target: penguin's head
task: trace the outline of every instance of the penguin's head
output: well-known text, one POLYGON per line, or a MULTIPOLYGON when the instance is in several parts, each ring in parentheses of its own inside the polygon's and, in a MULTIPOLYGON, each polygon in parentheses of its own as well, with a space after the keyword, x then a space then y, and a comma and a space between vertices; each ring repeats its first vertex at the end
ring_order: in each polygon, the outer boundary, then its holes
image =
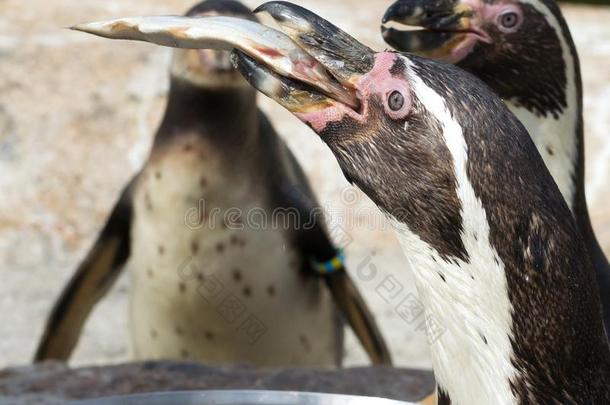
MULTIPOLYGON (((171 69, 171 74, 173 78, 185 81, 197 87, 212 88, 224 88, 243 87, 247 86, 241 75, 235 70, 231 62, 231 55, 230 51, 203 49, 176 49, 173 54, 171 69)), ((185 15, 190 17, 211 16, 228 16, 257 21, 255 16, 249 8, 237 0, 205 0, 192 7, 185 15)))
POLYGON ((455 153, 463 160, 467 142, 486 143, 485 136, 510 131, 528 135, 501 102, 481 81, 455 66, 395 52, 375 52, 324 19, 301 7, 286 2, 272 2, 259 7, 258 11, 269 13, 281 28, 292 40, 324 66, 331 76, 328 82, 336 81, 347 91, 348 96, 322 87, 323 80, 306 84, 280 73, 275 64, 261 63, 260 58, 235 50, 235 64, 253 86, 286 108, 314 130, 333 152, 348 180, 360 187, 381 209, 400 222, 405 223, 423 240, 448 257, 463 257, 464 251, 460 237, 463 207, 457 194, 458 178, 466 176, 466 161, 455 162, 455 153), (495 119, 507 121, 507 128, 495 124, 495 119))
POLYGON ((456 64, 481 78, 502 97, 541 115, 553 114, 565 106, 566 62, 576 55, 565 55, 572 51, 573 45, 567 25, 557 4, 552 0, 397 0, 387 11, 383 19, 382 33, 386 42, 397 50, 414 53, 456 64), (409 30, 386 26, 392 22, 409 26, 409 30))

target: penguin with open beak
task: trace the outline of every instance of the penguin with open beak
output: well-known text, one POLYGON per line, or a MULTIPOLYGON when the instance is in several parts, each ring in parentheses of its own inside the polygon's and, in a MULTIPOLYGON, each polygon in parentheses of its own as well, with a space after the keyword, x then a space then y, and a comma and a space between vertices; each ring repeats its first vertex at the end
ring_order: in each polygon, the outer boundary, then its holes
POLYGON ((386 11, 383 24, 394 22, 420 28, 413 30, 404 30, 382 26, 383 36, 387 43, 401 51, 411 52, 456 64, 480 78, 494 90, 526 127, 567 202, 582 233, 595 268, 602 302, 607 333, 610 337, 610 265, 594 234, 589 215, 585 193, 585 181, 582 85, 578 55, 565 19, 554 0, 467 0, 451 1, 399 0, 386 11))
POLYGON ((335 155, 347 178, 363 190, 391 220, 413 269, 420 297, 425 306, 433 363, 442 404, 609 404, 610 349, 603 328, 599 296, 589 292, 595 288, 595 277, 582 237, 558 188, 522 124, 483 82, 458 67, 414 56, 372 50, 327 21, 300 6, 284 2, 270 2, 257 9, 271 15, 282 32, 244 21, 209 18, 197 21, 164 17, 129 18, 79 26, 75 28, 111 38, 138 39, 171 46, 235 48, 234 63, 252 85, 292 112, 315 131, 335 155))
MULTIPOLYGON (((339 366, 343 356, 343 319, 348 321, 374 364, 391 364, 389 351, 367 306, 346 271, 343 254, 332 244, 322 213, 299 164, 256 105, 256 92, 234 68, 229 51, 201 49, 176 49, 173 55, 168 105, 148 162, 124 193, 92 250, 78 269, 53 310, 37 352, 36 360, 69 358, 89 312, 113 284, 126 262, 132 270, 130 325, 134 355, 138 359, 189 359, 215 363, 247 363, 259 366, 339 366)), ((186 13, 195 22, 206 16, 229 15, 255 25, 252 12, 240 3, 230 0, 207 0, 186 13)))

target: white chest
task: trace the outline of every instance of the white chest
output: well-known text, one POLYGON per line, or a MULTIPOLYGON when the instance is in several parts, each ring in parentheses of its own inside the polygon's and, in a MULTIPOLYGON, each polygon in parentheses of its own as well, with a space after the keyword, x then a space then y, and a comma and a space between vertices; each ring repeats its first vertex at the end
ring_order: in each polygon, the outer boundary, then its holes
POLYGON ((337 325, 332 303, 320 280, 300 274, 301 259, 287 231, 274 227, 268 221, 273 213, 267 201, 267 192, 257 187, 248 175, 236 176, 213 159, 202 158, 196 148, 186 154, 172 153, 153 161, 146 169, 135 194, 135 221, 132 231, 132 265, 134 273, 131 313, 133 348, 137 358, 189 358, 215 363, 251 363, 264 366, 285 364, 308 365, 335 365, 340 351, 337 325))
POLYGON ((571 107, 558 118, 549 117, 541 118, 524 108, 516 106, 508 101, 506 103, 509 108, 525 126, 558 187, 571 210, 573 210, 574 200, 576 189, 574 178, 578 155, 577 132, 576 133, 577 112, 574 107, 576 100, 569 100, 571 107))

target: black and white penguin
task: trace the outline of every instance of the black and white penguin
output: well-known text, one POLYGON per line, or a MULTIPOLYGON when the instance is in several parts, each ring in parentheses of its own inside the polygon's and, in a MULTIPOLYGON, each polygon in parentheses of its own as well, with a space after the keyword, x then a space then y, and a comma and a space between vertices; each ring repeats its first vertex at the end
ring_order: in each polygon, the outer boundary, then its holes
MULTIPOLYGON (((190 359, 214 363, 247 363, 260 366, 339 366, 343 355, 343 318, 349 322, 374 364, 390 364, 389 352, 371 314, 344 267, 343 254, 332 244, 313 194, 298 163, 255 103, 257 92, 233 69, 230 52, 209 50, 175 50, 171 67, 171 84, 167 108, 146 166, 126 189, 96 243, 72 279, 53 310, 35 359, 68 359, 91 308, 105 295, 127 262, 132 269, 130 326, 135 359, 190 359)), ((256 20, 250 10, 233 0, 207 0, 189 11, 188 16, 227 15, 256 20)))
POLYGON ((454 63, 479 77, 495 91, 526 127, 570 208, 582 233, 595 269, 603 307, 606 330, 610 337, 610 265, 594 234, 586 202, 583 127, 583 93, 578 55, 567 24, 555 0, 465 0, 453 1, 399 0, 387 10, 383 23, 397 22, 423 28, 419 30, 403 31, 399 29, 382 27, 383 37, 393 48, 454 63))
POLYGON ((567 205, 523 125, 484 83, 457 67, 427 59, 393 52, 375 52, 327 21, 301 7, 285 2, 270 2, 257 9, 269 13, 283 32, 234 19, 197 21, 163 17, 128 18, 76 27, 85 31, 112 38, 137 39, 175 46, 216 46, 235 47, 234 63, 253 86, 286 108, 314 130, 334 153, 347 178, 363 190, 390 218, 415 273, 417 287, 427 315, 435 375, 440 387, 440 403, 458 405, 486 404, 610 404, 610 350, 604 332, 598 295, 589 293, 595 286, 594 272, 581 235, 567 205))

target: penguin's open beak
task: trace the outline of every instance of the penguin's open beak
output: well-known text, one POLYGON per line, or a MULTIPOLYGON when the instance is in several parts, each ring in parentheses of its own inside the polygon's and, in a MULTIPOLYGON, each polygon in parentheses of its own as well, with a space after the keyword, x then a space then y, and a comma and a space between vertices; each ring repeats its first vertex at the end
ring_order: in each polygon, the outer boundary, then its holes
POLYGON ((472 5, 460 0, 397 0, 386 12, 382 21, 382 34, 385 41, 397 50, 416 53, 421 55, 454 63, 463 57, 466 50, 475 41, 489 42, 489 36, 483 30, 478 27, 476 11, 472 5), (409 29, 400 29, 386 26, 392 22, 412 27, 409 29))
POLYGON ((109 38, 139 40, 177 48, 234 50, 233 63, 252 85, 291 111, 296 113, 322 109, 335 103, 357 110, 360 106, 355 84, 361 76, 372 69, 374 61, 374 52, 325 20, 301 7, 286 2, 272 2, 262 5, 256 12, 267 12, 279 26, 282 32, 249 20, 230 17, 178 17, 174 16, 136 17, 78 25, 74 29, 109 38))
POLYGON ((268 14, 290 39, 325 68, 334 80, 353 95, 355 103, 348 103, 332 94, 321 92, 319 87, 315 84, 300 82, 281 74, 271 65, 266 65, 239 50, 234 52, 234 64, 254 87, 294 113, 309 113, 332 107, 349 107, 357 111, 360 106, 356 87, 359 79, 374 67, 374 51, 364 45, 331 23, 306 9, 288 2, 269 2, 259 7, 255 12, 268 14))

